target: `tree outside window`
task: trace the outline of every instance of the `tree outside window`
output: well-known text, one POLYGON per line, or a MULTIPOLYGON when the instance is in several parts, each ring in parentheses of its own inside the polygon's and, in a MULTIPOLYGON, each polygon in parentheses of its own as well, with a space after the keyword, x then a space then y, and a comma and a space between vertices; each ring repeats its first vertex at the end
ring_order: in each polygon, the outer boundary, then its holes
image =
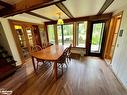
POLYGON ((76 46, 79 47, 86 47, 86 37, 87 25, 87 21, 83 22, 80 22, 78 25, 78 29, 76 33, 77 38, 76 41, 77 39, 76 43, 77 41, 76 46))
POLYGON ((54 25, 48 25, 48 32, 49 42, 53 44, 55 44, 55 40, 54 29, 54 25))

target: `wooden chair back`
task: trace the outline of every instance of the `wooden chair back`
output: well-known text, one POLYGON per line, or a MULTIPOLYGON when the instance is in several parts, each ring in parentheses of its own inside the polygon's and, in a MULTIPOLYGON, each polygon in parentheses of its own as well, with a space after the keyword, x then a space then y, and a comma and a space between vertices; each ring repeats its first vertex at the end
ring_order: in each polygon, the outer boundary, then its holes
POLYGON ((52 43, 48 43, 47 46, 48 47, 54 45, 52 43))
POLYGON ((43 43, 42 46, 43 49, 47 47, 47 44, 45 43, 43 43))
POLYGON ((66 60, 67 56, 68 48, 66 48, 63 53, 61 57, 58 59, 58 63, 64 63, 66 60))
POLYGON ((42 50, 41 46, 37 45, 36 45, 32 47, 32 52, 36 52, 42 50))
POLYGON ((70 44, 70 46, 68 48, 68 54, 72 54, 71 53, 72 44, 70 44))

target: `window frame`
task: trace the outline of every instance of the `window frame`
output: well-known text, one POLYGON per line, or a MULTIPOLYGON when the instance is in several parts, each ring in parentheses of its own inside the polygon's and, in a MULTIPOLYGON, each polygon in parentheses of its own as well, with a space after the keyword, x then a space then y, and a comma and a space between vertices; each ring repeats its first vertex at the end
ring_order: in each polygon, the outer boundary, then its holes
POLYGON ((47 26, 47 33, 48 39, 47 37, 49 44, 50 42, 49 36, 48 27, 49 25, 53 25, 53 30, 54 34, 53 32, 54 36, 54 43, 51 44, 56 44, 55 31, 54 24, 50 24, 48 25, 47 26))
POLYGON ((88 26, 88 21, 82 21, 78 21, 76 25, 77 29, 76 28, 75 39, 75 47, 79 48, 85 48, 86 50, 87 46, 86 47, 87 44, 87 34, 88 30, 87 32, 88 26), (79 25, 80 23, 84 23, 85 22, 87 23, 86 28, 86 41, 84 43, 84 47, 83 46, 79 46, 77 45, 78 41, 78 34, 77 36, 79 29, 79 25))
MULTIPOLYGON (((72 39, 72 43, 69 44, 72 44, 73 47, 74 43, 74 23, 73 22, 71 23, 67 23, 63 24, 63 26, 61 26, 61 28, 61 32, 63 27, 64 28, 64 25, 71 25, 72 23, 72 37, 73 35, 72 39)), ((64 39, 64 32, 62 35, 64 39)), ((57 26, 60 26, 60 25, 56 25, 56 27, 57 29, 57 26)), ((58 38, 58 30, 57 32, 57 36, 58 38)), ((57 40, 58 40, 59 39, 57 39, 57 40)), ((63 42, 64 44, 64 41, 63 42)), ((59 43, 58 44, 59 46, 59 43)))
MULTIPOLYGON (((82 48, 86 49, 87 47, 87 37, 88 33, 87 35, 88 29, 87 30, 88 26, 88 21, 86 20, 82 21, 80 21, 72 22, 65 23, 62 25, 67 25, 72 24, 73 26, 73 31, 72 29, 73 33, 73 37, 72 41, 73 39, 72 43, 72 47, 74 47, 78 48, 82 48), (81 46, 78 47, 77 44, 77 36, 76 36, 78 31, 79 23, 84 23, 82 22, 87 22, 86 31, 86 42, 84 42, 84 47, 79 47, 81 46), (85 46, 86 43, 86 48, 85 46)), ((48 30, 48 25, 54 25, 54 29, 55 43, 57 45, 59 45, 58 38, 57 26, 60 26, 56 24, 46 24, 45 27, 46 25, 47 36, 47 40, 49 43, 48 30)))

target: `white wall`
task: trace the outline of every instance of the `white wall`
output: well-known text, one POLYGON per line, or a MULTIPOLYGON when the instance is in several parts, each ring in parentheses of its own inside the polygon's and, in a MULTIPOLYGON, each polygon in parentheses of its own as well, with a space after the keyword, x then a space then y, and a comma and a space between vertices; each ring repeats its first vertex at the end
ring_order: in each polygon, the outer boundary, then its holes
MULTIPOLYGON (((115 50, 114 53, 113 59, 112 62, 112 68, 114 72, 118 78, 123 84, 127 89, 127 6, 124 7, 120 9, 123 10, 124 10, 123 15, 122 21, 121 23, 120 30, 124 29, 123 30, 123 34, 122 37, 118 36, 118 37, 115 50)), ((117 13, 116 11, 115 13, 117 13)))
POLYGON ((0 21, 3 27, 4 32, 8 42, 12 55, 15 61, 17 61, 16 65, 20 65, 21 64, 21 60, 17 49, 16 44, 14 40, 10 26, 8 20, 5 18, 0 18, 0 21))
MULTIPOLYGON (((0 28, 0 38, 1 36, 0 40, 0 44, 3 44, 4 48, 5 46, 6 48, 13 57, 15 61, 17 61, 16 65, 20 65, 22 63, 20 57, 20 56, 17 49, 15 41, 13 37, 12 31, 9 24, 8 19, 9 18, 0 18, 1 25, 0 28)), ((42 43, 47 42, 46 34, 44 30, 44 25, 40 25, 39 27, 41 39, 42 43)), ((43 24, 42 22, 41 24, 43 24)))

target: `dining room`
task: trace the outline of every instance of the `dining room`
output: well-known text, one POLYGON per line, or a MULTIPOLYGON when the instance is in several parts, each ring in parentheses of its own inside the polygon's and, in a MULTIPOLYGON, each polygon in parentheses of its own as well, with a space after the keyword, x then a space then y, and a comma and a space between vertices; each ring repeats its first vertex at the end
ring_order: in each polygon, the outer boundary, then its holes
POLYGON ((13 1, 5 0, 1 0, 0 3, 0 41, 0 95, 54 95, 127 95, 126 68, 126 56, 123 56, 124 52, 126 48, 126 30, 125 24, 127 21, 126 17, 127 13, 126 10, 126 6, 123 1, 127 4, 125 0, 120 1, 118 0, 78 0, 27 0, 11 0, 13 1), (11 57, 14 63, 7 59, 7 54, 11 57), (12 66, 15 69, 12 73, 11 70, 12 66), (112 59, 108 58, 112 55, 112 59), (110 59, 110 63, 106 61, 110 59))

